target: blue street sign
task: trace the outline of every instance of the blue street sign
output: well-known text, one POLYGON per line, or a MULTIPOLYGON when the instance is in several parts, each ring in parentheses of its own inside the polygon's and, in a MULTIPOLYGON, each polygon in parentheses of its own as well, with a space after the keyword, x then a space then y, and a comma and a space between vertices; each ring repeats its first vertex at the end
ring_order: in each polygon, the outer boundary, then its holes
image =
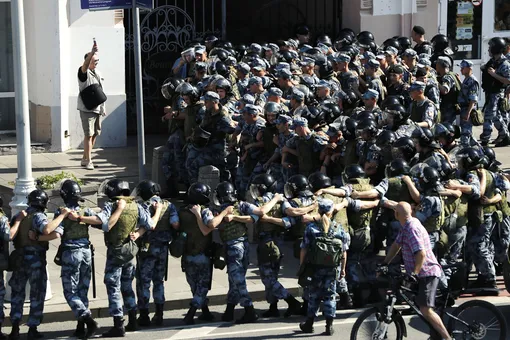
MULTIPOLYGON (((111 10, 116 9, 127 9, 132 8, 133 0, 81 0, 81 9, 88 9, 91 11, 111 10)), ((140 8, 153 9, 154 5, 153 0, 136 0, 136 6, 140 8)))

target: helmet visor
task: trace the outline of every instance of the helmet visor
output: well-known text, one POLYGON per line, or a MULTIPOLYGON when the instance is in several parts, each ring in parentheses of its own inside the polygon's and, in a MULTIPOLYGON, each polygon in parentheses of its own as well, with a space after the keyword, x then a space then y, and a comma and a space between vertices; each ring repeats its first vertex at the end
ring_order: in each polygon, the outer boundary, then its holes
POLYGON ((284 186, 284 196, 288 199, 290 199, 294 198, 294 186, 292 184, 288 183, 287 182, 284 186))

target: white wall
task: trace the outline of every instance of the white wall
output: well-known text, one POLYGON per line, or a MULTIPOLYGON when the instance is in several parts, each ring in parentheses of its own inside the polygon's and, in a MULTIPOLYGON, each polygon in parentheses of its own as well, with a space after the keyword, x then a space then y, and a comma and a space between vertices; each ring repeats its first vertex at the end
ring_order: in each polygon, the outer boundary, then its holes
POLYGON ((80 9, 80 0, 24 0, 27 49, 27 59, 29 86, 29 100, 37 106, 51 107, 51 150, 61 151, 82 146, 83 134, 79 114, 76 108, 78 95, 77 72, 83 61, 83 55, 92 48, 92 38, 96 37, 99 47, 100 64, 99 68, 105 80, 104 88, 109 100, 106 102, 108 115, 104 120, 102 135, 95 144, 99 147, 117 147, 126 145, 125 71, 124 28, 121 21, 116 25, 113 11, 91 12, 80 9), (66 130, 71 137, 65 137, 66 130))

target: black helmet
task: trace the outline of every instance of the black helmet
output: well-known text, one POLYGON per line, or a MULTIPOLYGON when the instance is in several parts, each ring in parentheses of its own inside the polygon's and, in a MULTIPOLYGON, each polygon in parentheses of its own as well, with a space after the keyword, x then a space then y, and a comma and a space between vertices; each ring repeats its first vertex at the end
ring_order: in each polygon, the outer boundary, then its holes
POLYGON ((264 173, 255 176, 252 181, 249 190, 253 198, 260 197, 269 192, 273 193, 276 191, 276 187, 277 183, 275 179, 271 174, 264 173))
POLYGON ((396 140, 396 135, 393 131, 389 130, 384 130, 377 136, 376 141, 376 145, 380 148, 386 147, 387 146, 391 147, 392 145, 396 140))
POLYGON ((197 88, 189 83, 185 82, 181 83, 183 84, 178 85, 175 91, 181 95, 182 96, 188 96, 193 97, 197 99, 199 98, 199 92, 197 88))
POLYGON ((217 186, 215 192, 215 197, 217 200, 219 204, 230 203, 232 204, 236 202, 236 196, 237 194, 233 184, 227 181, 223 181, 225 182, 220 182, 217 186))
POLYGON ((247 50, 247 46, 243 44, 239 44, 241 45, 237 45, 235 49, 237 58, 238 60, 242 59, 245 55, 247 50))
POLYGON ((332 65, 331 61, 327 60, 326 62, 319 66, 319 78, 322 79, 329 79, 330 77, 334 75, 333 65, 332 65))
POLYGON ((184 82, 184 80, 180 78, 170 77, 165 80, 161 88, 161 92, 164 98, 168 100, 171 100, 174 95, 175 95, 177 87, 184 82))
POLYGON ((321 43, 330 47, 332 46, 332 42, 330 37, 327 35, 324 34, 320 36, 316 39, 316 43, 318 44, 321 43))
POLYGON ((344 111, 352 110, 353 109, 357 108, 360 102, 360 98, 357 95, 352 89, 349 89, 345 91, 345 95, 343 100, 342 101, 344 111))
POLYGON ((142 180, 137 186, 132 194, 132 196, 136 196, 141 197, 143 201, 147 201, 157 194, 158 197, 161 193, 161 188, 159 184, 154 182, 150 180, 142 180))
POLYGON ((443 138, 449 143, 453 142, 455 139, 460 137, 460 127, 456 125, 455 126, 450 123, 446 122, 443 123, 437 124, 436 124, 434 128, 434 135, 436 139, 443 138))
POLYGON ((397 40, 399 43, 402 50, 402 51, 406 51, 404 50, 411 48, 412 44, 412 43, 409 37, 400 36, 397 40))
POLYGON ((377 126, 374 120, 367 118, 358 121, 357 129, 358 131, 362 131, 370 134, 370 136, 375 136, 378 130, 377 126))
POLYGON ((284 51, 280 53, 280 62, 286 62, 290 64, 294 62, 294 54, 289 51, 284 51))
POLYGON ((462 169, 467 171, 478 168, 482 165, 482 163, 484 156, 477 148, 473 147, 466 147, 458 152, 456 156, 457 160, 458 167, 462 169))
POLYGON ((435 140, 431 130, 427 128, 419 127, 417 127, 413 132, 411 137, 417 140, 419 145, 422 147, 426 147, 439 149, 440 147, 438 143, 435 140))
POLYGON ((436 169, 439 174, 441 178, 441 180, 445 180, 450 179, 455 175, 455 171, 454 170, 450 164, 445 158, 429 157, 423 162, 426 164, 430 167, 436 169))
POLYGON ((381 109, 385 110, 388 106, 395 105, 402 105, 403 103, 401 96, 397 96, 391 95, 393 96, 388 96, 383 102, 381 106, 381 109))
POLYGON ((313 191, 315 192, 321 189, 329 187, 333 184, 331 180, 328 176, 321 172, 317 171, 317 172, 311 174, 308 178, 308 180, 313 191))
POLYGON ((446 35, 440 34, 436 34, 431 40, 432 47, 435 54, 438 54, 442 52, 447 48, 449 47, 449 39, 446 35))
POLYGON ((321 109, 321 108, 315 106, 311 106, 307 108, 309 109, 305 110, 301 113, 301 117, 307 119, 309 127, 313 127, 318 124, 324 124, 325 122, 325 117, 324 113, 321 109))
POLYGON ((304 175, 298 174, 290 177, 284 187, 284 194, 287 199, 291 199, 299 196, 310 197, 314 195, 310 190, 310 185, 307 179, 304 175))
POLYGON ((279 103, 271 102, 267 102, 264 107, 264 115, 267 113, 273 113, 277 115, 281 114, 282 112, 282 108, 280 104, 279 103))
POLYGON ((209 203, 211 190, 209 186, 205 184, 198 182, 193 183, 188 189, 187 194, 187 200, 189 203, 194 204, 205 205, 209 203))
POLYGON ((482 148, 483 152, 487 161, 487 168, 492 171, 497 171, 499 167, 502 163, 496 160, 496 155, 493 149, 487 146, 486 146, 482 148))
POLYGON ((338 36, 335 40, 335 48, 337 51, 343 47, 344 46, 350 45, 354 42, 355 38, 355 34, 352 30, 348 30, 342 29, 344 30, 341 30, 338 36))
POLYGON ((220 78, 214 81, 215 88, 217 89, 224 89, 227 94, 231 92, 232 88, 230 81, 224 78, 220 78))
POLYGON ((48 201, 49 201, 48 194, 47 196, 46 192, 40 189, 36 189, 29 193, 28 197, 27 195, 28 205, 31 207, 38 207, 44 209, 46 209, 48 201))
POLYGON ((386 111, 390 114, 393 119, 393 127, 397 127, 406 123, 410 116, 410 112, 403 107, 402 105, 398 104, 396 105, 391 105, 387 107, 386 106, 386 111))
POLYGON ((112 179, 106 181, 102 183, 99 189, 99 192, 104 193, 108 198, 112 199, 119 196, 129 196, 131 192, 129 188, 129 183, 126 181, 118 179, 112 179))
POLYGON ((440 176, 437 170, 430 166, 424 166, 423 170, 419 179, 421 187, 425 190, 434 189, 436 189, 440 184, 440 176))
POLYGON ((330 124, 336 119, 341 116, 342 112, 338 105, 336 103, 330 102, 326 102, 321 105, 321 109, 324 113, 324 118, 326 123, 330 124))
MULTIPOLYGON (((365 111, 367 110, 357 113, 359 114, 355 117, 358 121, 358 125, 362 120, 370 120, 375 121, 376 118, 374 113, 369 111, 365 111)), ((360 129, 360 127, 357 128, 360 129)))
POLYGON ((81 189, 78 183, 75 181, 68 179, 63 182, 60 188, 60 195, 63 200, 65 203, 83 201, 82 197, 81 196, 81 189))
POLYGON ((351 182, 352 180, 360 178, 366 178, 366 175, 362 167, 358 164, 352 164, 347 166, 344 170, 343 174, 343 178, 344 184, 352 183, 351 182))
POLYGON ((504 39, 500 37, 494 37, 489 40, 489 50, 491 54, 492 55, 503 54, 507 45, 504 39))
POLYGON ((415 145, 412 139, 408 137, 402 137, 398 139, 393 143, 392 154, 394 159, 395 158, 402 158, 406 161, 410 161, 415 154, 416 154, 416 150, 415 145))
POLYGON ((357 121, 351 118, 347 118, 344 124, 341 129, 342 129, 342 133, 344 138, 347 140, 354 140, 356 137, 357 121))
POLYGON ((387 47, 393 47, 400 51, 401 48, 399 43, 397 39, 391 38, 386 40, 385 40, 382 45, 384 50, 386 50, 387 47))
POLYGON ((229 75, 229 70, 227 65, 222 61, 217 61, 214 65, 214 69, 216 73, 224 77, 228 77, 229 75))
POLYGON ((409 175, 410 169, 409 165, 408 164, 405 160, 401 159, 396 159, 392 161, 391 161, 386 167, 385 171, 386 177, 390 178, 393 177, 405 175, 409 175))
POLYGON ((229 52, 226 50, 222 48, 214 48, 210 55, 212 56, 216 56, 220 61, 225 62, 227 59, 229 55, 229 52))
POLYGON ((367 31, 363 31, 359 33, 357 37, 357 40, 362 43, 365 42, 375 41, 375 37, 374 36, 371 32, 367 31))

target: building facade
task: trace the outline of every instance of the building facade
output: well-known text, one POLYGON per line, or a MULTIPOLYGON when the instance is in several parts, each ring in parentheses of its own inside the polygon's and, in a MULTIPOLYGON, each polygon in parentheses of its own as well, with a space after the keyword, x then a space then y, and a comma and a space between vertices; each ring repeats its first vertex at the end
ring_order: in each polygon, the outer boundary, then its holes
MULTIPOLYGON (((488 60, 487 43, 493 36, 510 37, 510 4, 508 0, 475 0, 471 1, 445 0, 272 0, 246 1, 223 0, 155 0, 155 10, 141 12, 141 30, 145 124, 147 132, 165 132, 165 127, 159 123, 164 104, 159 89, 163 82, 170 74, 169 69, 187 42, 211 33, 220 37, 224 35, 235 44, 256 41, 269 41, 290 37, 296 24, 307 23, 315 34, 325 33, 334 38, 342 27, 349 27, 358 32, 366 30, 374 33, 377 44, 392 36, 409 36, 413 25, 424 26, 428 40, 438 33, 446 34, 450 38, 455 60, 470 59, 475 65, 475 75, 480 79, 480 67, 488 60)), ((81 147, 83 135, 76 103, 78 94, 77 71, 83 60, 83 55, 90 50, 93 38, 97 39, 100 59, 99 69, 104 79, 104 89, 108 97, 102 135, 97 142, 98 147, 125 146, 127 132, 136 132, 132 19, 130 10, 118 11, 89 12, 80 8, 80 0, 24 0, 31 127, 32 141, 50 144, 53 152, 81 147)), ((10 20, 10 0, 0 0, 0 133, 15 131, 14 110, 14 81, 12 73, 12 44, 10 20)))

